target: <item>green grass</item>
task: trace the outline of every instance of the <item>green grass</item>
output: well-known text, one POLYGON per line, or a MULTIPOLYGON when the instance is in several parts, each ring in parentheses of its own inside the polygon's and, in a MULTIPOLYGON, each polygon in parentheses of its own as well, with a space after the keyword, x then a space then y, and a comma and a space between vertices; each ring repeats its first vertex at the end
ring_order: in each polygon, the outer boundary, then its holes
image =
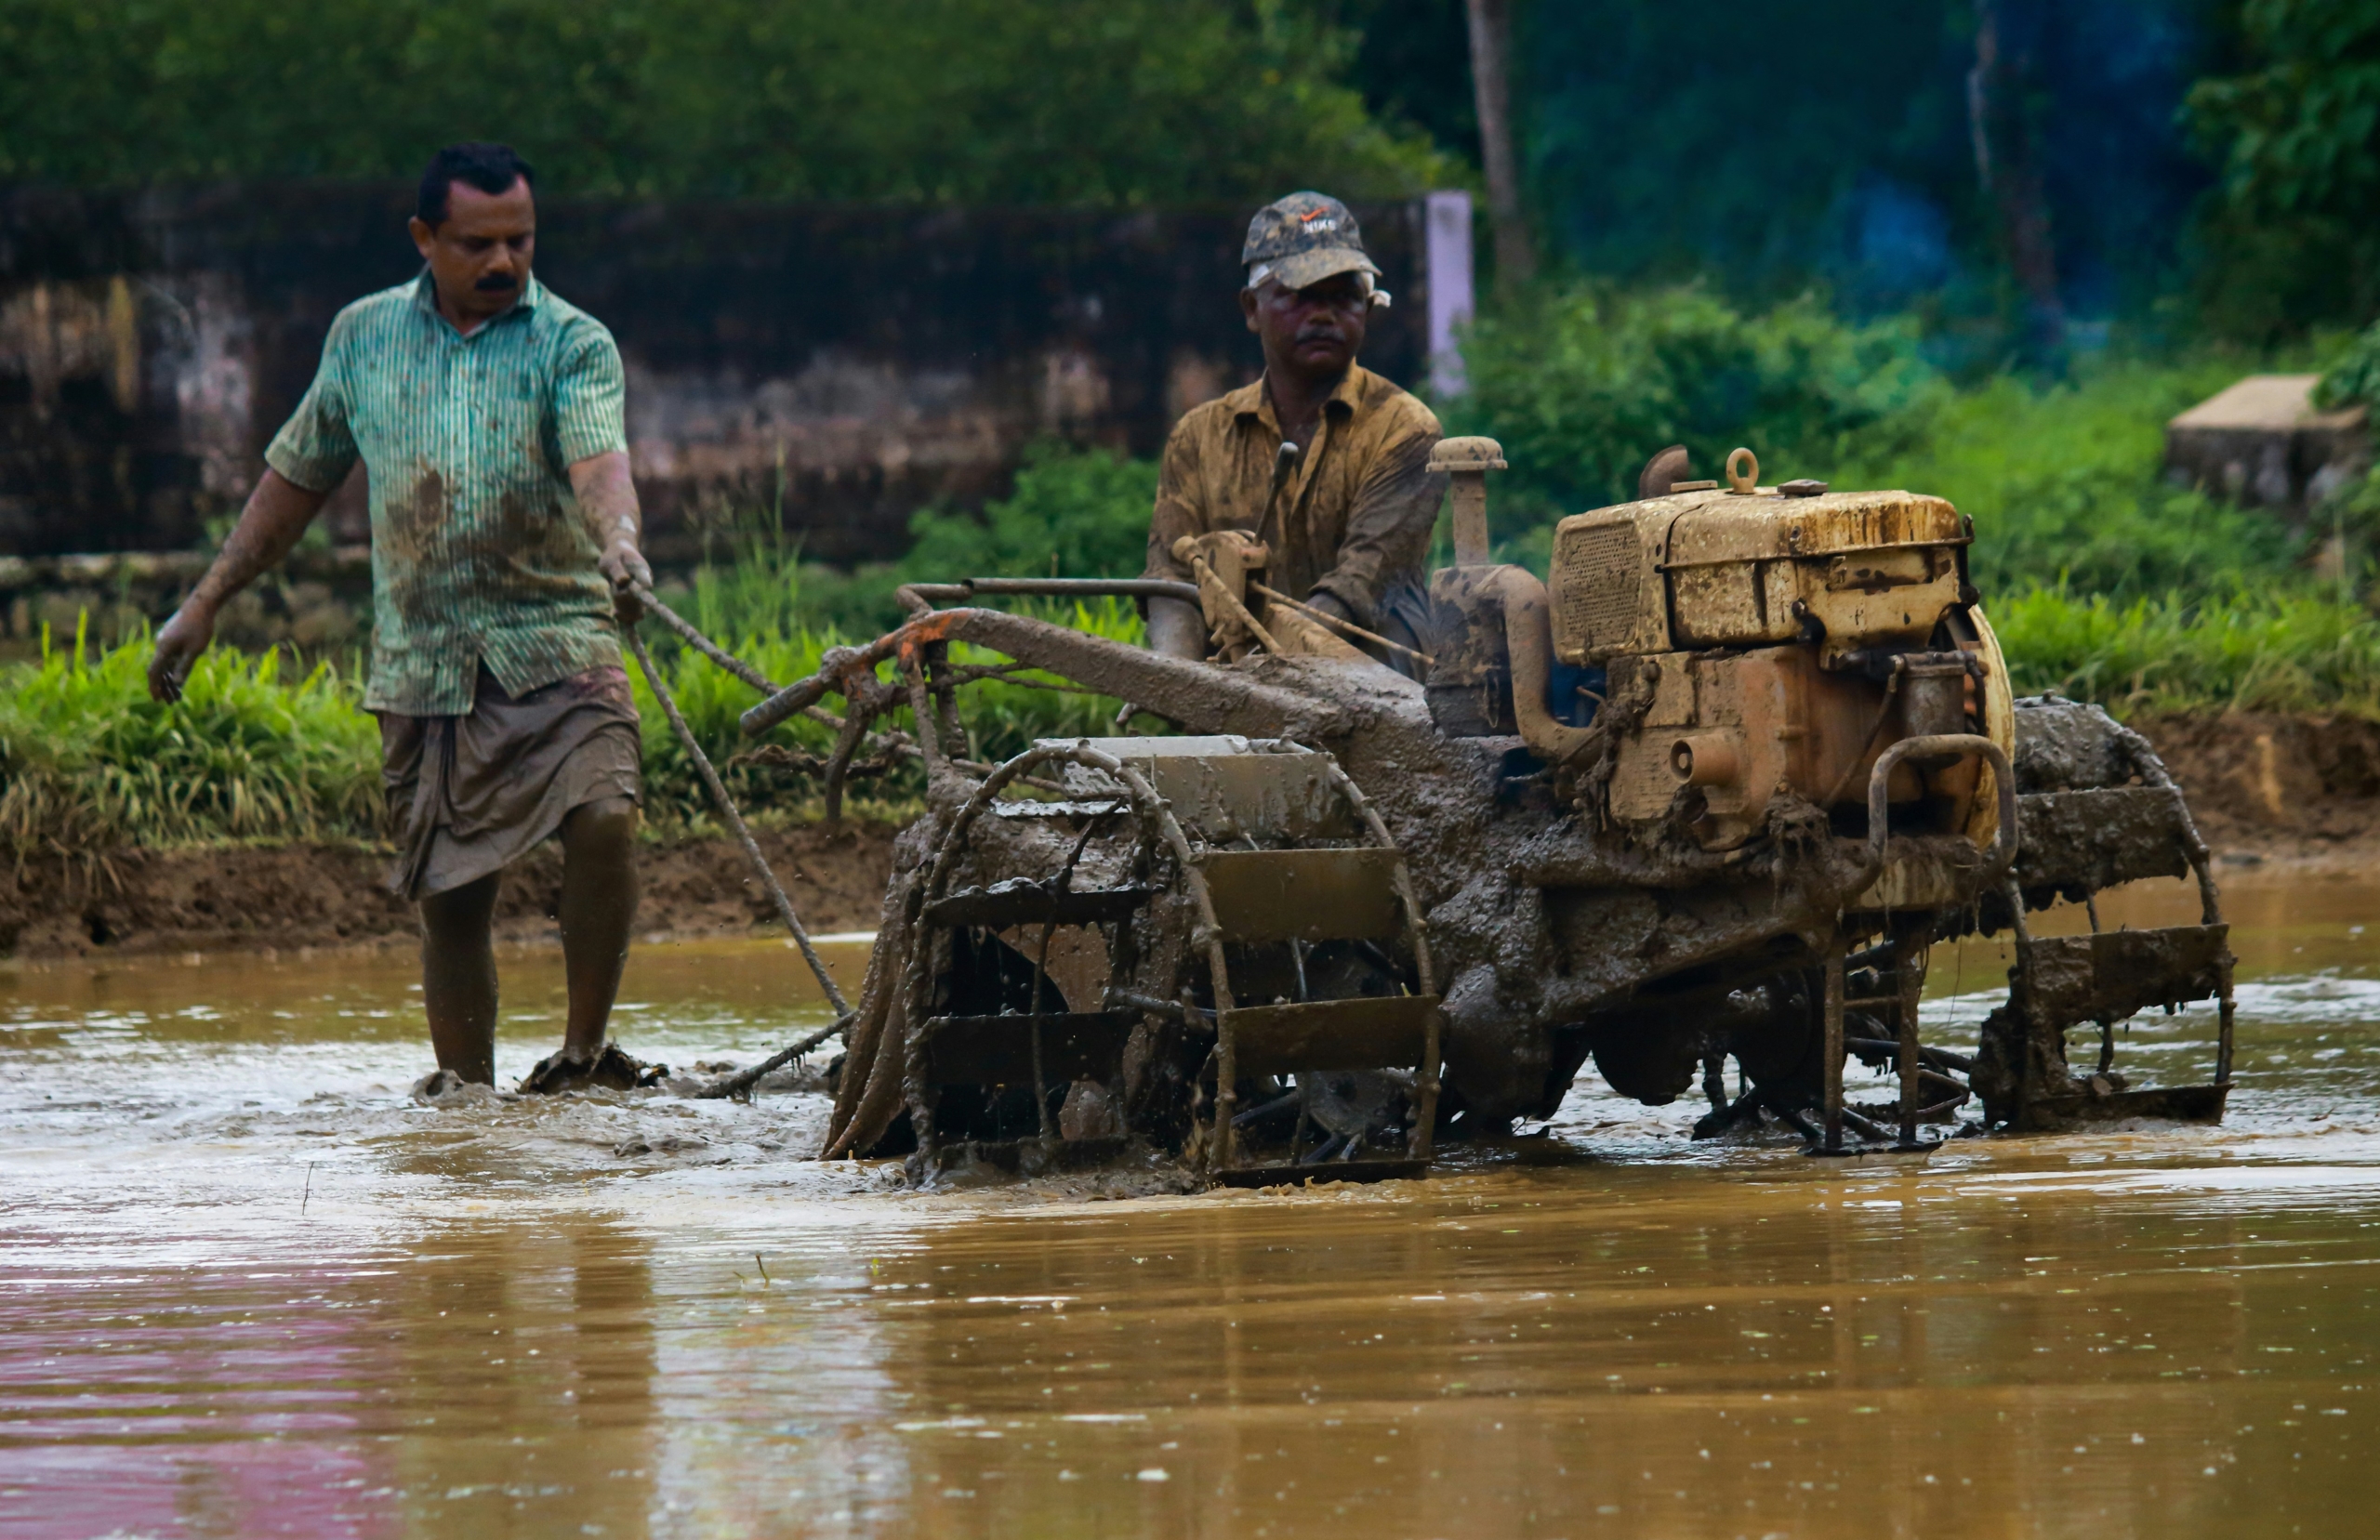
MULTIPOLYGON (((1765 482, 1813 477, 1841 488, 1900 488, 1945 496, 1976 520, 1975 578, 1988 595, 2054 586, 2116 597, 2221 595, 2243 583, 2298 582, 2307 540, 2283 520, 2164 482, 2163 422, 2248 372, 2311 365, 2345 342, 2324 339, 2286 359, 2215 349, 2153 358, 2117 348, 2078 359, 2058 382, 2002 374, 1963 387, 1931 364, 1919 331, 1905 320, 1852 325, 1807 297, 1756 313, 1697 286, 1630 292, 1589 282, 1529 296, 1481 319, 1465 344, 1473 391, 1440 407, 1449 430, 1496 436, 1512 465, 1491 490, 1491 520, 1507 557, 1543 571, 1553 523, 1563 515, 1630 498, 1646 459, 1672 441, 1687 445, 1699 476, 1715 478, 1734 447, 1753 449, 1765 482)), ((2369 516, 2350 522, 2380 533, 2380 482, 2369 516)))
MULTIPOLYGON (((274 652, 253 658, 218 648, 200 660, 181 703, 163 706, 146 698, 147 638, 107 648, 46 647, 40 660, 0 670, 0 843, 21 856, 50 850, 82 857, 120 846, 170 847, 241 841, 373 841, 379 832, 378 742, 355 677, 324 663, 299 674, 274 652)), ((2380 718, 2380 625, 2361 605, 2306 592, 2120 600, 2044 586, 1989 604, 2020 691, 2053 689, 2131 715, 2243 709, 2344 713, 2380 718)), ((671 649, 656 659, 689 721, 748 817, 763 825, 815 819, 820 808, 817 778, 742 738, 736 718, 757 697, 695 654, 671 649)), ((985 680, 961 691, 962 714, 976 758, 1004 758, 1039 737, 1107 733, 1116 702, 985 680)), ((716 834, 719 824, 689 761, 641 678, 630 673, 643 719, 647 828, 655 839, 716 834)), ((734 651, 781 681, 809 674, 840 632, 804 630, 724 638, 734 651)), ((916 812, 921 782, 913 760, 885 775, 853 781, 847 809, 854 816, 900 822, 916 812)), ((1123 641, 1139 640, 1138 622, 1128 607, 1110 602, 1048 616, 1123 641)), ((776 730, 769 743, 823 757, 831 743, 827 729, 805 719, 776 730)), ((879 725, 907 731, 907 712, 898 709, 879 725)), ((959 662, 998 661, 960 647, 959 662)))
POLYGON ((1755 450, 1771 478, 1810 473, 1783 467, 1828 457, 1846 440, 1897 430, 1895 420, 1950 388, 1922 357, 1914 327, 1903 322, 1847 324, 1811 297, 1752 313, 1699 284, 1634 291, 1591 280, 1531 290, 1482 314, 1463 343, 1469 392, 1440 406, 1449 433, 1482 433, 1500 440, 1511 467, 1496 486, 1525 522, 1552 508, 1567 513, 1633 497, 1638 473, 1652 454, 1675 441, 1689 446, 1701 477, 1716 477, 1728 451, 1740 444, 1755 450))
MULTIPOLYGON (((2305 553, 2305 537, 2285 520, 2268 510, 2242 508, 2163 480, 2163 423, 2256 366, 2228 356, 2170 362, 2110 358, 2086 362, 2066 382, 2045 387, 2002 375, 1973 390, 1934 395, 1806 472, 1844 488, 1898 488, 1945 496, 1976 522, 1973 579, 1988 596, 2062 585, 2075 592, 2121 597, 2223 594, 2243 582, 2296 583, 2305 553)), ((1774 474, 1804 473, 1790 466, 1774 474)))
POLYGON ((2020 693, 2049 690, 2105 704, 2118 716, 2248 710, 2329 713, 2380 718, 2380 624, 2363 605, 2317 593, 2249 593, 2195 600, 2174 597, 2119 600, 2042 587, 1987 606, 2020 693))
POLYGON ((2023 691, 2054 689, 2129 713, 2249 709, 2380 715, 2380 629, 2355 590, 2370 591, 2380 538, 2380 471, 2298 526, 2270 511, 2241 507, 2163 480, 2163 423, 2245 374, 2340 362, 2326 388, 2339 400, 2380 398, 2380 327, 2357 338, 2315 338, 2287 357, 2211 349, 2151 357, 2117 349, 2081 358, 2056 382, 2003 375, 1962 387, 1928 365, 1916 332, 1900 323, 1852 326, 1805 299, 1755 314, 1696 287, 1628 294, 1592 282, 1538 295, 1480 321, 1466 348, 1474 391, 1444 408, 1450 429, 1499 437, 1514 467, 1495 483, 1496 530, 1504 557, 1544 570, 1554 519, 1633 494, 1636 468, 1665 443, 1686 441, 1705 477, 1739 443, 1760 454, 1764 481, 1815 476, 1839 489, 1897 488, 1946 496, 1976 523, 1971 568, 2023 691), (2345 532, 2353 586, 2312 575, 2308 533, 2345 532))
POLYGON ((359 708, 353 678, 326 664, 292 675, 277 652, 251 658, 221 648, 208 652, 192 669, 182 702, 165 706, 148 701, 144 677, 152 650, 145 638, 88 655, 79 632, 73 648, 53 647, 46 635, 40 658, 0 670, 0 843, 21 854, 47 850, 79 854, 126 844, 158 846, 239 840, 354 840, 373 837, 379 809, 377 728, 359 708))
MULTIPOLYGON (((218 647, 202 656, 178 704, 151 702, 145 678, 153 646, 145 635, 100 648, 79 633, 71 646, 44 643, 39 659, 0 667, 0 845, 20 858, 46 850, 79 856, 127 845, 158 848, 247 841, 374 842, 383 834, 377 730, 354 673, 324 662, 298 671, 281 652, 252 656, 218 647)), ((781 727, 758 744, 742 737, 737 717, 759 697, 690 650, 659 648, 655 662, 700 743, 749 820, 764 824, 813 819, 821 809, 818 778, 772 748, 823 757, 832 745, 829 729, 804 718, 781 727)), ((959 712, 976 758, 1004 758, 1041 737, 1109 733, 1117 701, 986 679, 961 691, 959 712)), ((648 834, 668 840, 719 832, 721 826, 695 770, 633 663, 629 672, 641 717, 648 834)), ((832 628, 713 632, 737 654, 784 683, 815 671, 821 652, 847 638, 832 628)), ((854 778, 846 807, 853 816, 899 821, 916 812, 923 778, 911 757, 881 775, 854 778)), ((1137 643, 1140 625, 1129 607, 1110 601, 1040 612, 1086 631, 1137 643)), ((956 663, 1005 662, 962 644, 952 651, 956 663)), ((902 707, 879 719, 878 727, 908 731, 909 713, 902 707)))

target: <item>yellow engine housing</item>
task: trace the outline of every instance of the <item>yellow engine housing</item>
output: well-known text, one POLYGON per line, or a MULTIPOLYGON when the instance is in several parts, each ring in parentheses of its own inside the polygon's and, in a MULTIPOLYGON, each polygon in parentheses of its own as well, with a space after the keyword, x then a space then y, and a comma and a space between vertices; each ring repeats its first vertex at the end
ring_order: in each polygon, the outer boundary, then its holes
POLYGON ((1828 666, 1846 652, 1868 647, 1923 647, 1962 591, 1960 550, 1971 538, 1965 520, 1943 499, 1892 490, 1788 497, 1765 490, 1749 494, 1722 491, 1690 492, 1584 513, 1564 520, 1555 529, 1550 582, 1554 655, 1573 666, 1601 664, 1617 657, 1720 648, 1755 648, 1815 639, 1828 666))
MULTIPOLYGON (((1663 821, 1685 788, 1701 794, 1692 834, 1705 849, 1733 849, 1760 830, 1775 797, 1788 794, 1822 809, 1864 808, 1869 772, 1884 745, 1924 729, 1908 720, 1909 697, 1893 695, 1871 667, 1875 655, 1943 650, 1970 655, 1975 666, 1964 727, 2011 748, 2015 723, 2003 657, 1965 581, 1960 555, 1972 528, 1947 500, 1896 490, 1792 496, 1759 492, 1694 491, 1593 511, 1564 520, 1555 529, 1549 598, 1554 654, 1567 665, 1606 668, 1614 693, 1646 691, 1650 704, 1613 745, 1608 807, 1623 824, 1646 827, 1663 821)), ((1972 758, 1932 770, 1902 763, 1887 791, 1896 809, 1931 804, 1935 827, 1988 845, 1997 820, 1990 768, 1972 758)), ((1889 869, 1879 887, 1893 888, 1905 875, 1889 869)))

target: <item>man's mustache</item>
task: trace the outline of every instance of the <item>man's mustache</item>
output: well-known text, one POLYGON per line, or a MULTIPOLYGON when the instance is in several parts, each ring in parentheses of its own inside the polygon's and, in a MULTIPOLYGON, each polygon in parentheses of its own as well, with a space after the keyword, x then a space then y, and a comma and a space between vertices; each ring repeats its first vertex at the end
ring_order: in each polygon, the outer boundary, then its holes
POLYGON ((518 281, 510 275, 498 273, 486 275, 476 282, 474 287, 478 292, 497 293, 509 291, 518 287, 518 281))

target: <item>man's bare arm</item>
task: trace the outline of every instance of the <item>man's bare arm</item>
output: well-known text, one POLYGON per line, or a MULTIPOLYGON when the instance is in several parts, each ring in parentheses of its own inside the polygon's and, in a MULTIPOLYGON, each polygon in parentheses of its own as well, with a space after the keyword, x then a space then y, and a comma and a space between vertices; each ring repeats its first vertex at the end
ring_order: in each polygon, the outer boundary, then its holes
POLYGON ((614 451, 573 463, 568 468, 576 500, 602 550, 600 568, 614 588, 618 614, 623 624, 631 625, 642 618, 643 607, 629 589, 632 583, 651 587, 654 574, 640 550, 641 511, 631 475, 629 456, 625 451, 614 451))
POLYGON ((147 682, 153 700, 178 701, 190 667, 212 638, 217 617, 223 603, 289 554, 325 501, 328 494, 301 487, 268 468, 219 553, 182 604, 159 632, 147 682))

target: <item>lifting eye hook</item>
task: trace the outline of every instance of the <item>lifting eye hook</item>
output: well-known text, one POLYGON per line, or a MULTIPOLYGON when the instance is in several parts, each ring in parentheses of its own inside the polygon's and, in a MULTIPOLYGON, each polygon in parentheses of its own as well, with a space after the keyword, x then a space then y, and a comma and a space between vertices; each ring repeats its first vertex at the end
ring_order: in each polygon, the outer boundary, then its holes
POLYGON ((1759 465, 1756 455, 1749 447, 1738 447, 1730 453, 1726 463, 1726 475, 1733 495, 1752 495, 1756 493, 1759 465))

